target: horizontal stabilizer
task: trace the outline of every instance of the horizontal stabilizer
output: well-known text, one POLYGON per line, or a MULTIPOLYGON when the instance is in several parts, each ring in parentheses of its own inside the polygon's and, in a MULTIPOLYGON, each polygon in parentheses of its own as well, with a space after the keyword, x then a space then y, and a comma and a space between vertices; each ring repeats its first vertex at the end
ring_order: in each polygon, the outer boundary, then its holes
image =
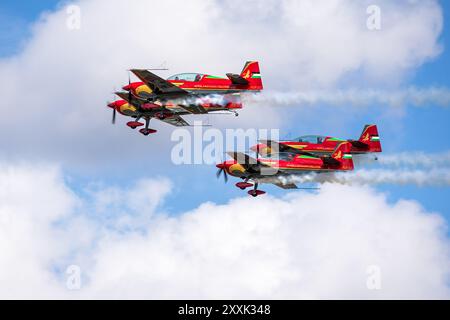
POLYGON ((353 140, 349 140, 349 141, 354 147, 364 149, 362 148, 367 148, 369 144, 368 143, 364 143, 360 141, 353 140))
POLYGON ((293 183, 287 184, 279 183, 275 183, 274 185, 280 188, 287 190, 291 190, 298 189, 297 185, 293 183))
POLYGON ((341 163, 339 161, 330 156, 324 156, 320 158, 322 159, 322 160, 325 165, 332 166, 337 166, 341 163))
POLYGON ((232 82, 233 84, 238 85, 249 85, 249 81, 245 79, 240 75, 236 74, 228 73, 227 76, 232 82))

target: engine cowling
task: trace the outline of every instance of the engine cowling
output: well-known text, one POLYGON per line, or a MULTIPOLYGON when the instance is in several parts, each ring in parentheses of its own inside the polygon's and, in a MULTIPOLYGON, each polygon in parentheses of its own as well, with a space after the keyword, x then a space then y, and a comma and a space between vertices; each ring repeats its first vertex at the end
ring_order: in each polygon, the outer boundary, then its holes
POLYGON ((119 100, 108 104, 108 107, 115 109, 116 109, 116 111, 123 115, 128 116, 134 115, 137 111, 137 108, 132 105, 130 105, 127 101, 123 100, 119 100))

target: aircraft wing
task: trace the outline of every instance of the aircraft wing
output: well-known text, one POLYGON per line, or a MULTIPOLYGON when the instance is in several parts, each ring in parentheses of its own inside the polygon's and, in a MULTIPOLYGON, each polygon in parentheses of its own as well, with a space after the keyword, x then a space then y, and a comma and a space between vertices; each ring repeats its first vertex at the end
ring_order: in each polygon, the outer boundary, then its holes
POLYGON ((260 140, 260 142, 272 148, 274 148, 278 150, 278 152, 290 152, 303 155, 314 157, 318 157, 317 156, 312 153, 303 151, 299 149, 294 148, 284 144, 281 144, 277 142, 270 140, 260 140))
POLYGON ((166 80, 146 70, 134 69, 130 72, 132 72, 143 82, 149 87, 150 87, 155 94, 161 95, 180 96, 186 95, 189 93, 166 80))
POLYGON ((130 104, 138 108, 142 105, 143 102, 139 100, 139 99, 132 95, 131 96, 131 102, 130 99, 130 94, 127 92, 116 92, 115 94, 121 98, 122 99, 126 101, 130 104))
POLYGON ((165 119, 157 119, 171 125, 178 127, 190 126, 181 116, 177 115, 174 115, 170 117, 165 119))
POLYGON ((204 108, 200 105, 191 105, 187 106, 183 105, 177 105, 188 112, 192 114, 204 114, 208 113, 205 108, 204 108))
POLYGON ((266 175, 268 176, 276 174, 276 173, 280 171, 278 169, 271 166, 263 163, 254 158, 251 157, 243 153, 237 152, 228 152, 227 154, 240 164, 247 170, 257 173, 266 175))
POLYGON ((243 165, 259 165, 260 163, 258 160, 251 157, 246 154, 239 152, 227 152, 227 154, 240 164, 243 165))
POLYGON ((274 183, 274 185, 280 188, 285 189, 287 190, 298 189, 297 185, 292 183, 290 184, 274 183))

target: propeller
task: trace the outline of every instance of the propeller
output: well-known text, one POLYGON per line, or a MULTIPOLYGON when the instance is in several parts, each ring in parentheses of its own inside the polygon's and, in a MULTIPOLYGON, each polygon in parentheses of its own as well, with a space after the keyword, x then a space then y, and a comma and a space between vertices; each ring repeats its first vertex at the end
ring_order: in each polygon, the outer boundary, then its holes
POLYGON ((115 107, 113 109, 112 122, 113 126, 116 122, 116 117, 117 111, 115 107))
POLYGON ((219 169, 216 174, 216 178, 217 176, 218 180, 223 173, 225 183, 229 182, 228 181, 228 176, 225 166, 223 164, 219 164, 218 166, 217 164, 217 168, 219 168, 219 169))
POLYGON ((132 97, 131 82, 130 73, 128 70, 128 86, 129 84, 128 99, 129 103, 131 104, 132 99, 133 95, 132 97))
POLYGON ((108 104, 108 106, 112 108, 113 109, 112 120, 112 121, 113 126, 116 122, 116 114, 117 112, 115 102, 116 100, 116 98, 113 92, 113 100, 114 102, 108 104))

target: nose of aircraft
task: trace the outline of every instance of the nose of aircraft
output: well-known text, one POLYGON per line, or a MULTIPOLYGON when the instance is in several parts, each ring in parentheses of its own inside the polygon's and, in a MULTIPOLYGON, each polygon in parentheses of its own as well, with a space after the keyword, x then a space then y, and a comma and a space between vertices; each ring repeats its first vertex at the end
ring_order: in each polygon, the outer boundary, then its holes
POLYGON ((127 103, 125 100, 117 100, 119 101, 112 102, 108 104, 108 108, 109 107, 113 109, 116 109, 122 106, 127 103))
POLYGON ((221 170, 225 169, 225 164, 223 163, 219 164, 218 164, 215 166, 219 169, 223 169, 221 170))

